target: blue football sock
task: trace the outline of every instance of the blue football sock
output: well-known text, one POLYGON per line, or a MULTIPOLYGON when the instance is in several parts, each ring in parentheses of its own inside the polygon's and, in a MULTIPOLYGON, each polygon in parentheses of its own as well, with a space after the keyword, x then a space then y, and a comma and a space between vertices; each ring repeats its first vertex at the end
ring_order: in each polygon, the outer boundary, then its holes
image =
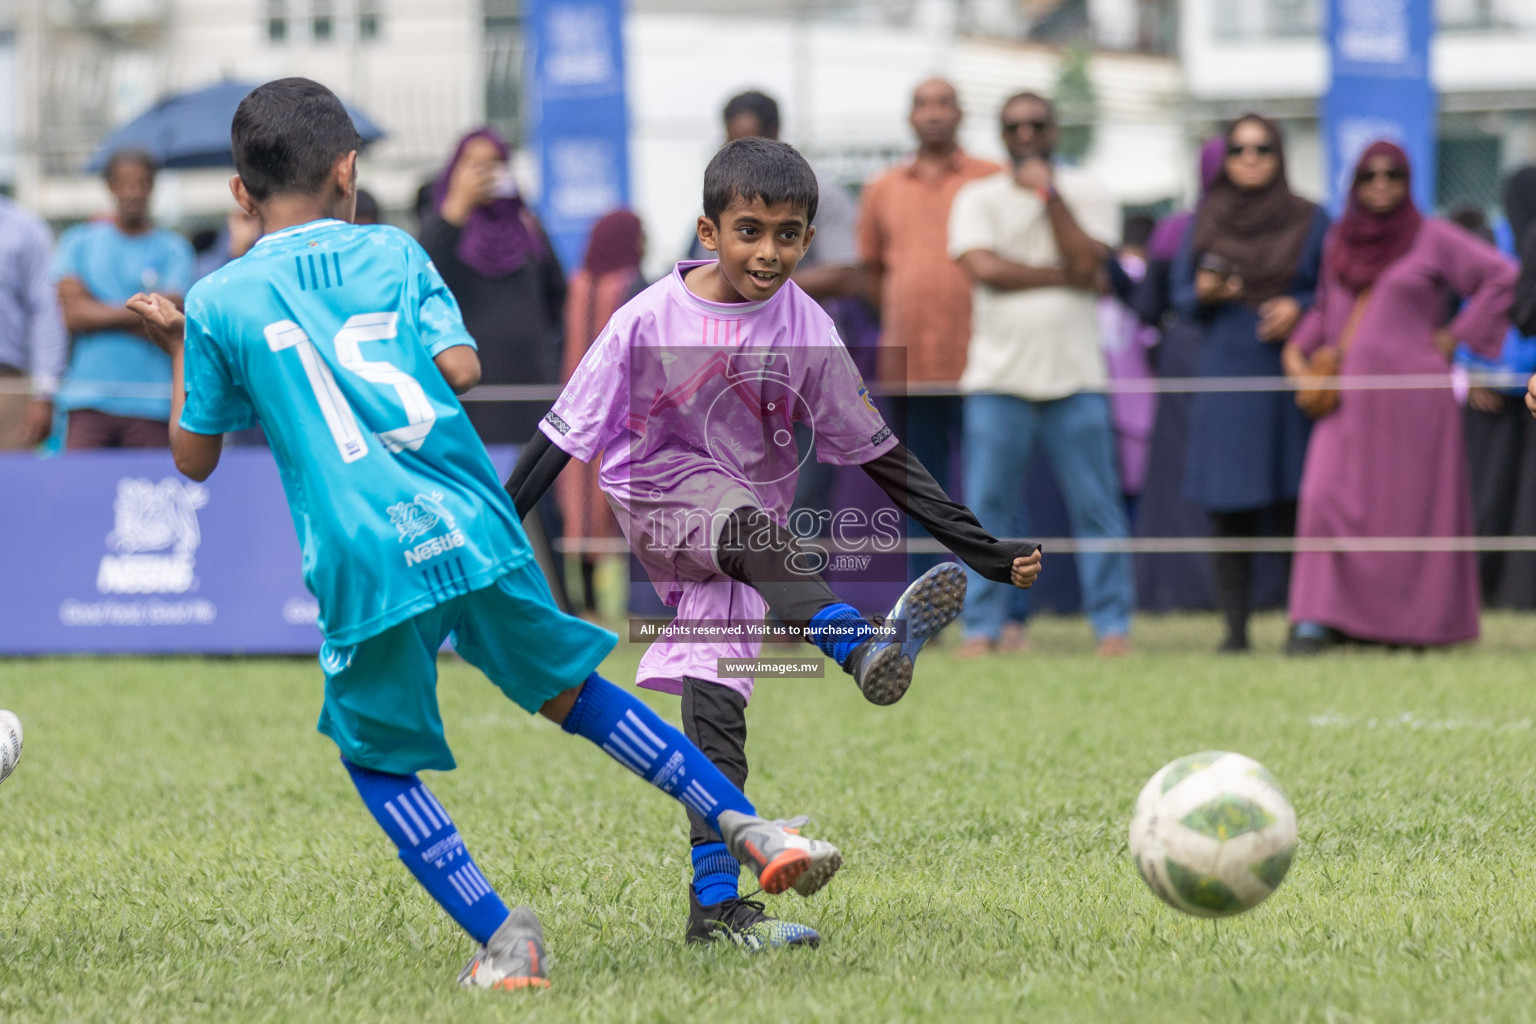
POLYGON ((682 732, 668 724, 635 697, 594 674, 588 678, 562 725, 565 731, 591 740, 614 758, 664 792, 678 799, 718 830, 718 815, 726 809, 753 816, 756 810, 740 789, 730 782, 682 732))
POLYGON ((853 607, 844 602, 823 607, 810 621, 807 628, 808 639, 841 666, 845 664, 853 650, 873 633, 874 627, 853 607))
POLYGON ((691 853, 694 874, 692 884, 694 894, 700 905, 706 907, 715 905, 739 895, 739 879, 740 865, 730 854, 725 844, 720 842, 712 842, 693 846, 691 853))
POLYGON ((459 834, 443 808, 416 775, 402 776, 368 770, 342 759, 362 799, 387 834, 398 846, 400 859, 432 897, 478 942, 484 945, 510 914, 507 908, 475 865, 459 834))

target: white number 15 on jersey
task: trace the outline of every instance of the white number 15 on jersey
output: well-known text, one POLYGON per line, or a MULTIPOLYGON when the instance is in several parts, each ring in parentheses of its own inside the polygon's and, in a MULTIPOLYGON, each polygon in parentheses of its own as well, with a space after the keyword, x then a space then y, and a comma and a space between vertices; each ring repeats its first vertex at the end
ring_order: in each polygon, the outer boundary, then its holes
MULTIPOLYGON (((345 368, 373 384, 393 386, 408 420, 405 426, 380 432, 376 435, 387 451, 418 450, 433 426, 437 415, 419 382, 389 362, 364 360, 360 347, 362 342, 388 340, 397 337, 397 313, 368 313, 351 316, 333 338, 338 362, 345 368)), ((344 462, 356 461, 367 454, 367 440, 328 366, 303 328, 288 319, 268 325, 263 331, 271 352, 295 348, 322 413, 344 462)))

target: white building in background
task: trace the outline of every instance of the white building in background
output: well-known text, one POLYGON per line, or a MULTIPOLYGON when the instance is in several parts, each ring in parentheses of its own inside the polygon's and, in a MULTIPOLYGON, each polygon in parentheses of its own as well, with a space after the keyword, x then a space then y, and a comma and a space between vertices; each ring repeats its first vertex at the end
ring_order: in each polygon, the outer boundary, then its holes
MULTIPOLYGON (((627 36, 633 203, 648 225, 654 271, 682 252, 699 208, 701 171, 721 140, 720 110, 731 94, 761 87, 782 104, 784 136, 843 181, 855 187, 912 149, 906 118, 912 88, 927 75, 942 74, 957 82, 968 113, 964 142, 978 155, 1002 157, 995 119, 1003 97, 1025 88, 1052 95, 1071 45, 1093 48, 1087 69, 1096 96, 1094 142, 1085 162, 1130 206, 1183 197, 1188 182, 1189 142, 1182 118, 1182 75, 1170 55, 1173 0, 760 0, 630 0, 627 36), (750 40, 748 61, 732 40, 750 40)), ((15 129, 8 144, 6 97, 0 97, 0 184, 12 183, 19 198, 60 222, 101 212, 107 199, 99 181, 79 170, 104 133, 167 94, 230 78, 258 81, 294 73, 320 79, 372 117, 389 135, 362 158, 363 184, 394 212, 410 208, 418 186, 441 167, 460 133, 489 119, 514 135, 521 129, 521 0, 0 0, 0 76, 6 72, 6 4, 14 27, 15 129)), ((170 223, 216 217, 228 208, 227 170, 164 173, 157 195, 157 215, 170 223)), ((521 162, 531 191, 531 161, 521 162)))
MULTIPOLYGON (((1324 195, 1324 160, 1318 126, 1318 103, 1328 88, 1329 58, 1321 36, 1325 0, 1183 0, 1180 45, 1193 123, 1202 130, 1213 130, 1222 122, 1252 109, 1278 118, 1286 128, 1293 185, 1313 198, 1324 195)), ((1438 27, 1432 50, 1432 77, 1440 94, 1438 196, 1441 207, 1469 204, 1487 206, 1497 203, 1503 175, 1513 167, 1536 161, 1536 0, 1436 0, 1438 27)))
POLYGON ((1094 48, 1087 67, 1098 101, 1093 145, 1085 162, 1125 205, 1142 205, 1183 198, 1193 177, 1189 139, 1182 123, 1182 74, 1166 52, 1172 41, 1163 0, 849 0, 764 0, 746 17, 737 0, 632 0, 628 44, 634 201, 648 228, 653 274, 682 253, 699 210, 702 169, 723 138, 720 112, 730 95, 758 87, 780 101, 784 138, 799 147, 821 168, 854 188, 912 151, 914 144, 907 120, 912 89, 926 77, 940 74, 956 82, 967 117, 962 142, 975 155, 1003 159, 997 117, 1003 98, 1024 89, 1054 94, 1067 50, 1036 32, 1049 27, 1094 48), (752 40, 748 68, 730 39, 752 40))
MULTIPOLYGON (((1124 206, 1151 206, 1186 197, 1195 176, 1191 143, 1183 122, 1183 76, 1176 62, 1169 57, 1100 49, 1088 57, 1088 74, 1097 96, 1092 145, 1082 162, 1124 206)), ((1063 56, 1058 48, 1032 43, 1012 43, 968 38, 956 46, 953 74, 969 116, 964 132, 965 147, 974 154, 1001 161, 1005 159, 998 119, 1004 99, 1025 89, 1051 97, 1061 71, 1063 56)))
MULTIPOLYGON (((18 72, 18 132, 13 179, 17 197, 57 221, 88 216, 101 211, 106 198, 98 180, 79 171, 104 132, 149 108, 161 96, 231 78, 258 82, 288 75, 304 75, 324 82, 387 128, 388 136, 364 155, 364 183, 388 206, 408 207, 421 180, 445 161, 459 132, 485 118, 487 70, 494 62, 480 0, 13 0, 18 72)), ((218 214, 228 208, 227 171, 184 171, 164 173, 156 198, 156 214, 167 221, 218 214)))
POLYGON ((952 71, 955 26, 947 2, 909 4, 903 13, 853 8, 839 17, 795 18, 795 4, 759 4, 753 17, 730 13, 723 4, 633 1, 626 39, 631 120, 631 170, 633 203, 647 225, 650 255, 647 271, 656 274, 685 251, 701 208, 702 171, 723 140, 722 110, 729 97, 755 87, 774 97, 780 105, 783 138, 801 148, 812 160, 843 181, 858 184, 897 158, 910 146, 906 119, 912 89, 926 76, 952 71), (751 40, 749 61, 728 41, 733 38, 751 40))
POLYGON ((0 0, 0 188, 14 183, 16 175, 16 158, 20 148, 20 131, 18 120, 20 109, 20 74, 17 60, 15 0, 0 0))

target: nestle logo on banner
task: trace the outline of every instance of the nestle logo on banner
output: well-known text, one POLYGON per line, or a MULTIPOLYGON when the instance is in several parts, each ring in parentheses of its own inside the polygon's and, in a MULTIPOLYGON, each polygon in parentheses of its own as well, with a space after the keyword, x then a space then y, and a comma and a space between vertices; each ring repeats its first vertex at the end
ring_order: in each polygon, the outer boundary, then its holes
POLYGON ((114 506, 115 527, 106 537, 107 546, 117 553, 104 555, 99 565, 96 588, 101 594, 180 594, 192 590, 196 585, 194 553, 202 540, 196 512, 208 503, 208 491, 199 484, 166 477, 157 484, 144 478, 124 478, 119 480, 114 506))

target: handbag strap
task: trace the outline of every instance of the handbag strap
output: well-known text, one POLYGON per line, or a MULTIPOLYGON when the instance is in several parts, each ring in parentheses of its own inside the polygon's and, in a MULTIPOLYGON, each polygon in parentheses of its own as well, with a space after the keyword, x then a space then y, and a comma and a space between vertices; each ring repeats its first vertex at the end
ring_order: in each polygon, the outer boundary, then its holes
POLYGON ((1347 352, 1362 321, 1373 289, 1366 287, 1356 298, 1337 346, 1341 356, 1347 352))

